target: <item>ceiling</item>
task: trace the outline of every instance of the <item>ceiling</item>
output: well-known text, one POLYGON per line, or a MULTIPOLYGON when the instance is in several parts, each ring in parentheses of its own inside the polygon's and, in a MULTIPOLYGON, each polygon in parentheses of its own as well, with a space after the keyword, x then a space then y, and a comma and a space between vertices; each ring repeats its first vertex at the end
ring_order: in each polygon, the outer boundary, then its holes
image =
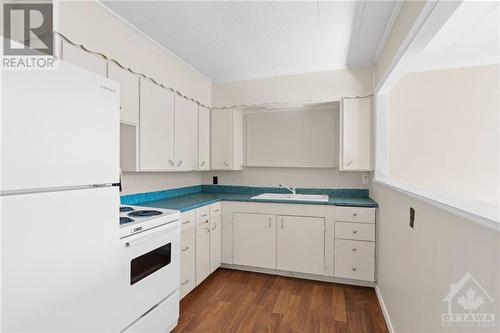
POLYGON ((395 1, 293 1, 250 1, 228 2, 206 1, 199 2, 183 1, 101 1, 105 6, 170 51, 188 63, 213 81, 229 81, 300 73, 371 64, 381 43, 386 38, 386 28, 399 7, 395 1))
POLYGON ((466 66, 492 64, 500 62, 500 8, 499 2, 495 1, 490 2, 482 1, 464 1, 429 43, 415 61, 410 67, 409 71, 420 71, 444 68, 462 67, 466 66))

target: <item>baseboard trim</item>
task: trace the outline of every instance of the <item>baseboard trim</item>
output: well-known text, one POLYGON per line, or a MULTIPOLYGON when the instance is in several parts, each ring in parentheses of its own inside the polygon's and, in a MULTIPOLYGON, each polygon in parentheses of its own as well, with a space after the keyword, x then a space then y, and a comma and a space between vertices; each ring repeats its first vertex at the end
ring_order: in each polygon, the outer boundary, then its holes
POLYGON ((380 290, 378 286, 378 284, 376 284, 374 288, 377 297, 383 314, 389 333, 396 333, 393 326, 386 306, 384 301, 380 290))
POLYGON ((222 263, 221 267, 231 269, 252 272, 289 277, 305 279, 318 281, 361 286, 374 288, 375 284, 374 282, 358 280, 339 278, 329 276, 325 276, 287 271, 255 267, 239 265, 222 263))

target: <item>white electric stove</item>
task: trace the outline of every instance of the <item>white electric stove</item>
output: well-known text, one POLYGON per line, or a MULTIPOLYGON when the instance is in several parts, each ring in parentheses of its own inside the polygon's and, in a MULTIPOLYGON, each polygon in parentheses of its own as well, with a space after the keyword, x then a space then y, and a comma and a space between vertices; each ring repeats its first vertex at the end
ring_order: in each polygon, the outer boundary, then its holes
POLYGON ((170 223, 180 220, 180 212, 176 210, 155 208, 139 206, 125 205, 120 205, 120 239, 134 235, 170 223))

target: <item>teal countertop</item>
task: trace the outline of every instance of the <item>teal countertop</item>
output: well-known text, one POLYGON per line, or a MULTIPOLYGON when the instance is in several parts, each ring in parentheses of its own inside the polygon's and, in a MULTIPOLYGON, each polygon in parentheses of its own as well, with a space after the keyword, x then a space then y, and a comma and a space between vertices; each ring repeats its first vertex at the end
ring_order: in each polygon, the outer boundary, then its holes
POLYGON ((304 201, 293 201, 252 199, 257 193, 237 193, 233 190, 229 192, 201 192, 183 195, 148 201, 137 203, 133 203, 142 206, 179 210, 182 212, 188 211, 200 207, 217 202, 222 201, 255 202, 284 203, 282 204, 302 204, 325 205, 345 206, 366 207, 378 207, 377 203, 369 197, 358 197, 355 195, 349 197, 344 194, 338 196, 330 194, 328 202, 304 201))

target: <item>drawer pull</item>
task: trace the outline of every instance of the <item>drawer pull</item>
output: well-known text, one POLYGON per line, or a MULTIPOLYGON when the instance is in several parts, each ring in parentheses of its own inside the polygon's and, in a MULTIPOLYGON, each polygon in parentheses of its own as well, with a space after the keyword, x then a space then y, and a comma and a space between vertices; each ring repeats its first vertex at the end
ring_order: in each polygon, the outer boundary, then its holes
POLYGON ((189 283, 189 279, 187 279, 182 283, 181 284, 182 286, 187 285, 189 283))
POLYGON ((181 223, 183 224, 188 224, 191 222, 188 220, 183 222, 181 223))
POLYGON ((359 214, 356 213, 353 213, 352 216, 355 217, 359 214))
POLYGON ((357 251, 357 248, 352 248, 352 251, 355 252, 357 251))
POLYGON ((212 231, 215 231, 217 227, 217 225, 215 222, 214 225, 212 229, 212 231))
POLYGON ((204 228, 207 233, 211 232, 210 231, 210 229, 205 227, 206 228, 204 228))
POLYGON ((358 231, 357 230, 353 230, 353 234, 356 234, 358 231))
POLYGON ((352 271, 356 271, 357 269, 358 268, 354 267, 353 266, 352 271))
POLYGON ((201 215, 201 217, 206 217, 207 215, 208 214, 205 214, 201 215))
POLYGON ((214 209, 214 213, 216 213, 220 211, 220 209, 216 209, 215 211, 214 209))
POLYGON ((180 250, 184 252, 188 250, 189 250, 189 248, 191 247, 187 246, 184 248, 180 250))

